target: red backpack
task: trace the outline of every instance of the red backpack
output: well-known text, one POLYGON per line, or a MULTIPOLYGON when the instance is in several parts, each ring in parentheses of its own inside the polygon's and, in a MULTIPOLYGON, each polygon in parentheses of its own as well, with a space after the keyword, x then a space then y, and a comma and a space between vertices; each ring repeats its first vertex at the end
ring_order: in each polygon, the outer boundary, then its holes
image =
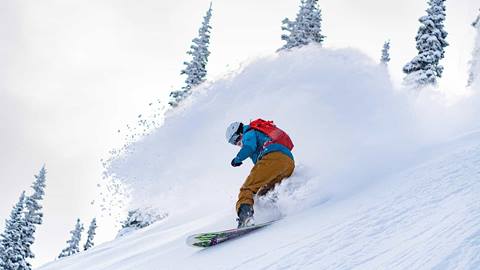
POLYGON ((292 150, 294 146, 293 143, 287 133, 282 130, 275 125, 272 121, 266 121, 262 119, 258 119, 250 122, 250 128, 261 132, 265 134, 272 139, 263 145, 265 147, 271 144, 276 143, 280 144, 286 147, 290 150, 292 150))

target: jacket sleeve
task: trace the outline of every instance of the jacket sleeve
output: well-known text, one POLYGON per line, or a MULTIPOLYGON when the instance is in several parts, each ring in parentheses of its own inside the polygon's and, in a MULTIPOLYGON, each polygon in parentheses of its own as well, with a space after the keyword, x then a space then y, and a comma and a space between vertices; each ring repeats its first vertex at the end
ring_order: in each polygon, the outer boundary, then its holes
POLYGON ((245 133, 242 139, 242 147, 235 158, 237 162, 241 162, 249 157, 255 152, 257 144, 257 139, 254 131, 250 131, 245 133))

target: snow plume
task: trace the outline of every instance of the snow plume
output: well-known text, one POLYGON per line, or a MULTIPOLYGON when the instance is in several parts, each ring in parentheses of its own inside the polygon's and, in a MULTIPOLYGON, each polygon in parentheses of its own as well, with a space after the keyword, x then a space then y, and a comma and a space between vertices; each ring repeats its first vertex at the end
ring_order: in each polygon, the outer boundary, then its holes
MULTIPOLYGON (((108 173, 128 186, 131 191, 132 207, 155 207, 169 213, 169 218, 179 218, 186 221, 196 217, 222 212, 234 214, 234 206, 238 190, 252 166, 249 160, 240 168, 230 168, 230 162, 239 149, 227 143, 224 137, 226 126, 233 121, 247 122, 259 117, 270 120, 289 133, 295 144, 294 153, 297 168, 290 181, 285 182, 276 189, 281 214, 286 214, 332 200, 338 200, 372 184, 377 179, 381 179, 414 163, 419 156, 418 150, 448 139, 462 131, 468 126, 470 111, 456 106, 445 107, 442 98, 425 90, 415 99, 400 91, 395 90, 386 71, 373 60, 353 49, 323 49, 318 46, 311 45, 257 60, 231 76, 202 87, 180 107, 171 112, 167 117, 163 126, 148 136, 130 146, 125 154, 115 159, 109 164, 108 173)), ((423 156, 429 152, 422 149, 423 156)))

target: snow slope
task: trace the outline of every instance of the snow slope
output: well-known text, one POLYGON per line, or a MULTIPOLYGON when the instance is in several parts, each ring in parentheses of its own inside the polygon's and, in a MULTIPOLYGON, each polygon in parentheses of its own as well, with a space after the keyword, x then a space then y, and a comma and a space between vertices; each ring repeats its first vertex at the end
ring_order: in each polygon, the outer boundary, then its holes
POLYGON ((428 92, 415 99, 393 89, 387 71, 357 51, 349 49, 331 50, 310 46, 290 53, 257 60, 239 71, 202 88, 180 109, 169 114, 163 127, 131 146, 123 155, 114 158, 110 164, 109 173, 129 186, 131 207, 155 207, 169 213, 168 218, 151 226, 85 252, 47 265, 40 269, 332 269, 476 269, 480 262, 480 204, 476 198, 480 187, 477 180, 480 173, 480 133, 461 134, 475 127, 475 98, 451 107, 444 106, 440 96, 428 92), (277 188, 279 202, 274 206, 261 199, 257 200, 256 209, 257 222, 283 216, 278 223, 241 239, 205 250, 188 247, 183 243, 189 234, 232 227, 235 223, 234 205, 238 189, 251 167, 250 161, 240 168, 230 168, 229 163, 238 150, 224 141, 224 129, 233 120, 247 121, 258 117, 272 119, 290 134, 296 145, 294 151, 297 168, 293 176, 277 188))

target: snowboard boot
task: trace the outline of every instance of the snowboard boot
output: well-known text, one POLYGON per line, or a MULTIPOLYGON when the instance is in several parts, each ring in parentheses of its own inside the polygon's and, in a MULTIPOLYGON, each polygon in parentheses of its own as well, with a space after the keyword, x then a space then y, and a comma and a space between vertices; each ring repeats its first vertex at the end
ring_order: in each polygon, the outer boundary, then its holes
POLYGON ((241 228, 255 225, 255 223, 253 217, 254 211, 252 206, 248 204, 241 204, 238 211, 238 217, 237 219, 238 223, 238 227, 236 228, 241 228))

